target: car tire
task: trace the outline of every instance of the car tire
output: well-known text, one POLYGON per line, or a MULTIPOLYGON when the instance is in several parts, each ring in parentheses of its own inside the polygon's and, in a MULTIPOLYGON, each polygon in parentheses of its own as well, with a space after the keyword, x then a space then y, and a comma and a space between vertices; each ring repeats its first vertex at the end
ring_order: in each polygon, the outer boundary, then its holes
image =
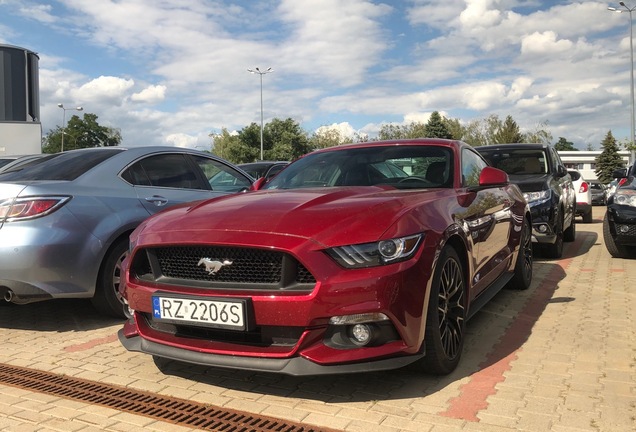
POLYGON ((514 273, 513 278, 507 283, 507 288, 518 290, 525 290, 529 288, 531 284, 533 275, 533 251, 531 237, 531 231, 530 224, 526 219, 522 227, 520 244, 516 262, 514 269, 514 273))
POLYGON ((119 292, 119 286, 122 275, 123 277, 121 265, 128 252, 128 237, 120 240, 113 244, 107 253, 101 267, 96 284, 95 296, 91 300, 94 307, 103 314, 119 318, 125 318, 123 298, 119 292))
MULTIPOLYGON (((553 230, 555 231, 556 237, 555 243, 549 244, 544 245, 544 251, 545 255, 549 258, 556 259, 561 258, 563 250, 563 244, 565 235, 563 228, 563 219, 562 215, 557 217, 557 222, 553 230)), ((575 230, 575 222, 573 218, 571 226, 567 229, 575 230)))
POLYGON ((576 233, 576 221, 575 217, 572 217, 570 226, 564 231, 563 236, 563 240, 566 242, 571 242, 575 241, 576 233))
POLYGON ((590 207, 590 209, 587 213, 583 214, 583 222, 586 223, 592 223, 593 221, 592 209, 590 207))
POLYGON ((466 304, 466 286, 463 266, 455 249, 447 245, 442 251, 439 257, 432 280, 430 297, 428 305, 424 343, 425 349, 425 356, 422 360, 422 365, 426 372, 436 374, 447 374, 451 372, 457 367, 462 353, 465 336, 466 304))
POLYGON ((610 229, 609 222, 607 214, 606 214, 603 221, 603 237, 605 245, 608 251, 612 257, 617 258, 625 258, 629 256, 629 252, 626 247, 621 245, 617 244, 612 236, 610 229))

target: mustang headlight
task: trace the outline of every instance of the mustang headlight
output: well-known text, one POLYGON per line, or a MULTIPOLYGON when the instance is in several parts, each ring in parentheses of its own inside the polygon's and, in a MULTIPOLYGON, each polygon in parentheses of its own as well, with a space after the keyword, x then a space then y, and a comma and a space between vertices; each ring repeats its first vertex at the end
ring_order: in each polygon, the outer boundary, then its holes
POLYGON ((529 192, 523 193, 524 197, 529 205, 540 201, 544 201, 550 198, 550 189, 536 192, 529 192))
POLYGON ((617 189, 614 195, 614 202, 615 204, 631 206, 636 208, 636 190, 626 189, 617 189))
POLYGON ((376 242, 335 247, 327 250, 328 254, 342 266, 346 268, 361 268, 370 267, 394 263, 408 259, 414 254, 422 240, 424 234, 417 234, 410 236, 397 238, 376 242))

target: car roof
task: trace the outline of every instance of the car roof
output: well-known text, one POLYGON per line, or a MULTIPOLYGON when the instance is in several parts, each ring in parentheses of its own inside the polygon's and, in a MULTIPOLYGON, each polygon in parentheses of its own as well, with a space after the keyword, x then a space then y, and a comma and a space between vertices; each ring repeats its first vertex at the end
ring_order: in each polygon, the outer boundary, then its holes
POLYGON ((479 146, 475 147, 476 150, 489 150, 518 149, 545 149, 551 146, 547 144, 537 143, 510 143, 508 144, 495 144, 491 145, 479 146))
POLYGON ((311 153, 318 153, 345 150, 345 149, 366 148, 371 148, 376 146, 405 145, 420 145, 424 146, 429 145, 433 145, 451 147, 459 147, 463 146, 470 147, 469 145, 461 141, 457 140, 437 138, 418 138, 414 139, 406 139, 392 140, 374 141, 339 145, 317 150, 311 153))

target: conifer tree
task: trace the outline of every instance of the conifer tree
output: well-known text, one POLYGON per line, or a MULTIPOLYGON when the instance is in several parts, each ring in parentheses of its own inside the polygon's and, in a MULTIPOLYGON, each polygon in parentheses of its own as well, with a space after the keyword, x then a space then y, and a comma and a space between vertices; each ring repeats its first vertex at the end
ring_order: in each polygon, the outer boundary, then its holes
POLYGON ((434 111, 431 115, 426 125, 425 132, 427 138, 437 138, 452 139, 452 135, 448 129, 442 117, 438 111, 434 111))
POLYGON ((602 153, 595 159, 596 165, 595 172, 599 181, 606 184, 613 180, 612 173, 615 170, 623 167, 623 162, 621 157, 619 154, 619 148, 615 139, 610 130, 601 143, 602 153))

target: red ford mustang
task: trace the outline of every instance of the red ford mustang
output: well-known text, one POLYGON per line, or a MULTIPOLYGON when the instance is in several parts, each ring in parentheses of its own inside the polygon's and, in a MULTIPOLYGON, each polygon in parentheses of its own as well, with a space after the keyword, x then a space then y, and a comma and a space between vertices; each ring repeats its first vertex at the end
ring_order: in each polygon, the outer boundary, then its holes
POLYGON ((343 373, 393 369, 415 362, 425 371, 442 374, 451 372, 459 362, 464 342, 466 321, 504 286, 527 289, 533 276, 529 210, 522 194, 503 171, 490 167, 472 147, 459 141, 424 139, 345 145, 313 152, 294 162, 270 180, 260 179, 250 192, 175 207, 148 219, 131 234, 130 254, 124 263, 125 279, 120 288, 128 306, 129 318, 118 337, 127 350, 203 365, 302 375, 343 373))

